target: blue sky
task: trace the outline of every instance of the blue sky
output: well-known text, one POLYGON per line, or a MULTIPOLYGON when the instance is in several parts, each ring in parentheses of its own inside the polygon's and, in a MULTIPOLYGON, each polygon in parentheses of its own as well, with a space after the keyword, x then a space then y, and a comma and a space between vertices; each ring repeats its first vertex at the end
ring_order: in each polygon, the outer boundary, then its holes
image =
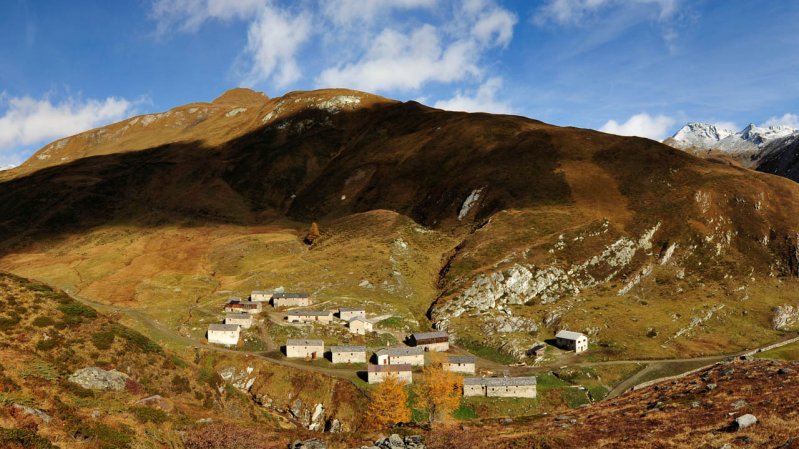
POLYGON ((662 139, 688 121, 707 121, 738 129, 749 123, 799 126, 799 37, 799 2, 734 0, 560 0, 520 1, 468 0, 120 0, 110 1, 2 0, 0 12, 0 166, 19 163, 49 141, 137 114, 159 111, 190 102, 209 101, 231 87, 247 86, 276 97, 288 91, 330 87, 349 87, 448 109, 515 113, 548 122, 662 139))

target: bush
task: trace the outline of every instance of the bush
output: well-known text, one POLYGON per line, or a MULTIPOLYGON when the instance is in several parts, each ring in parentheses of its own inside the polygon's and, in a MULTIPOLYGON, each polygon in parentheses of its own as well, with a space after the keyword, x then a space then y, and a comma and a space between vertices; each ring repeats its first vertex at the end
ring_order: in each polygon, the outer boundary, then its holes
POLYGON ((133 407, 130 411, 140 423, 152 422, 153 423, 160 424, 165 422, 169 419, 167 413, 161 410, 153 408, 147 407, 133 407))
POLYGON ((83 424, 73 431, 75 437, 95 440, 100 449, 116 449, 129 448, 133 438, 128 433, 132 433, 131 429, 125 429, 125 431, 120 431, 102 423, 94 423, 90 424, 83 424))
POLYGON ((63 314, 67 316, 93 318, 97 316, 97 314, 95 310, 89 307, 79 303, 74 302, 65 304, 60 305, 58 308, 63 314))
POLYGON ((13 328, 19 323, 21 319, 19 315, 12 314, 10 317, 4 317, 0 318, 0 331, 6 331, 10 330, 13 328))
POLYGON ((91 338, 92 342, 96 348, 102 350, 106 350, 110 348, 115 338, 115 334, 111 331, 101 331, 93 334, 91 338))
POLYGON ((175 375, 172 380, 173 391, 177 393, 186 393, 191 391, 190 383, 188 378, 179 375, 175 375))
POLYGON ((57 341, 53 338, 48 338, 50 339, 41 340, 36 344, 35 348, 40 351, 48 351, 57 345, 57 341))
POLYGON ((118 324, 113 324, 113 332, 118 336, 125 339, 128 343, 146 353, 155 353, 162 354, 163 350, 159 345, 140 333, 134 330, 118 324))
POLYGON ((36 434, 34 431, 27 429, 9 429, 0 427, 0 447, 13 447, 16 445, 21 448, 40 449, 57 449, 57 447, 51 444, 49 440, 36 434))
POLYGON ((32 325, 39 327, 46 327, 55 325, 57 323, 51 317, 45 316, 40 316, 36 318, 32 321, 32 325))
POLYGON ((39 360, 35 360, 20 371, 20 376, 24 378, 33 377, 49 381, 56 381, 59 377, 59 373, 55 366, 43 360, 39 360))

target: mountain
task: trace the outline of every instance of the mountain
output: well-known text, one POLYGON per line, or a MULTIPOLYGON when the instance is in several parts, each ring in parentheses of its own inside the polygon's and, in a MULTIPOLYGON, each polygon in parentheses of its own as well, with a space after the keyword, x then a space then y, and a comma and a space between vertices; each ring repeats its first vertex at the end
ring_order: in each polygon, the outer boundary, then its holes
POLYGON ((663 142, 673 147, 694 152, 700 154, 707 154, 718 153, 735 158, 745 166, 756 169, 766 146, 781 146, 783 141, 788 138, 799 135, 799 130, 791 127, 783 126, 777 126, 759 127, 753 124, 749 124, 739 132, 734 132, 711 124, 692 122, 685 125, 672 136, 663 142))
MULTIPOLYGON (((92 300, 141 312, 188 337, 201 339, 205 324, 228 294, 246 296, 252 289, 277 288, 308 291, 330 307, 362 305, 398 333, 436 327, 449 330, 458 344, 499 360, 523 359, 526 349, 563 328, 586 331, 596 345, 592 357, 611 359, 686 356, 729 352, 779 338, 786 330, 773 328, 774 307, 796 304, 797 236, 799 225, 799 186, 786 179, 704 159, 646 139, 610 135, 591 130, 554 126, 524 117, 442 111, 413 102, 400 102, 361 92, 339 89, 291 93, 275 98, 239 88, 210 103, 197 103, 120 122, 48 145, 19 167, 0 174, 0 269, 39 279, 92 300), (312 247, 301 241, 312 221, 318 223, 322 235, 312 247)), ((280 345, 288 331, 277 327, 260 336, 266 346, 280 345)), ((310 328, 297 337, 330 338, 310 328)))

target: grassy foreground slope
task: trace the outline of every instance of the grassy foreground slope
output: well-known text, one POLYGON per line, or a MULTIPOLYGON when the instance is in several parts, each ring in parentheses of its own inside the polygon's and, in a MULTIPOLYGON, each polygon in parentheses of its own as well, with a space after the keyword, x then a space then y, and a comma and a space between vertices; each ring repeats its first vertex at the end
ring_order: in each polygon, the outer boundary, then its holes
POLYGON ((164 349, 143 335, 47 286, 0 272, 0 447, 71 448, 97 449, 183 447, 188 442, 205 438, 207 433, 218 433, 217 438, 232 438, 234 434, 247 435, 250 442, 261 442, 263 447, 285 447, 290 438, 303 434, 301 415, 316 404, 323 404, 328 419, 339 419, 345 429, 353 430, 358 424, 355 413, 364 396, 350 384, 320 375, 272 365, 261 360, 222 352, 188 351, 180 354, 164 349), (129 376, 122 391, 87 390, 67 379, 72 373, 87 366, 116 370, 129 376), (294 406, 301 418, 295 418, 286 412, 294 406), (242 379, 253 381, 248 390, 239 384, 242 379), (154 395, 160 397, 150 402, 138 402, 154 395), (225 380, 219 373, 234 375, 225 380), (221 423, 208 425, 205 420, 221 423))

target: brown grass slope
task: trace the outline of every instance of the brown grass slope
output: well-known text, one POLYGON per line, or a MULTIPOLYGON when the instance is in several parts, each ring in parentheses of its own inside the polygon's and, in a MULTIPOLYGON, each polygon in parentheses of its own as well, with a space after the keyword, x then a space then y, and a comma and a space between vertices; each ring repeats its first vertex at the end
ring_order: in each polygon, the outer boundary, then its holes
POLYGON ((219 110, 195 126, 177 125, 173 116, 159 118, 124 139, 79 146, 83 150, 41 160, 37 156, 0 183, 0 267, 80 289, 92 284, 91 297, 100 300, 123 284, 124 299, 133 301, 156 285, 164 291, 154 297, 166 302, 168 289, 189 283, 200 292, 185 301, 201 303, 221 291, 287 284, 356 303, 373 298, 375 290, 357 287, 364 279, 377 286, 378 299, 406 306, 421 328, 420 313, 433 303, 431 318, 470 338, 486 338, 481 328, 497 311, 468 308, 459 316, 453 314, 476 279, 522 265, 535 274, 545 269, 567 273, 542 291, 505 304, 507 310, 541 324, 552 313, 559 315, 539 337, 523 329, 518 335, 518 348, 561 327, 570 326, 617 342, 647 334, 647 327, 659 327, 661 337, 649 340, 647 348, 624 346, 620 352, 654 354, 670 343, 667 353, 728 350, 779 336, 768 330, 772 303, 796 302, 796 295, 780 291, 779 278, 797 274, 796 247, 799 188, 791 181, 697 158, 650 140, 609 135, 590 130, 556 127, 523 117, 439 111, 413 102, 400 103, 352 90, 294 92, 272 100, 239 90, 206 107, 219 110), (736 300, 708 325, 713 334, 746 322, 753 329, 711 345, 672 345, 684 339, 678 332, 714 304, 736 300), (321 222, 320 250, 303 248, 295 239, 313 219, 321 222), (398 262, 406 236, 432 235, 431 241, 412 243, 408 262, 398 262), (392 224, 399 214, 427 227, 367 225, 374 217, 392 224), (654 317, 654 323, 614 323, 639 306, 642 318, 654 317), (619 299, 616 293, 650 265, 653 271, 619 299), (639 242, 652 228, 654 233, 619 263, 625 242, 639 242), (464 200, 475 190, 481 193, 472 208, 463 209, 464 200), (659 262, 674 244, 672 261, 659 262), (230 264, 235 247, 243 262, 230 264), (248 253, 255 247, 261 257, 248 261, 248 253), (650 299, 658 310, 644 310, 650 299), (589 307, 603 312, 581 315, 589 307), (351 220, 364 213, 370 220, 351 220))
POLYGON ((353 414, 363 401, 363 395, 350 384, 315 374, 272 365, 256 359, 200 349, 178 353, 167 351, 150 339, 118 322, 116 318, 104 315, 45 285, 0 272, 0 448, 70 448, 103 449, 183 447, 198 448, 205 446, 183 446, 187 438, 200 439, 210 431, 223 440, 239 434, 249 435, 249 441, 264 441, 259 447, 285 447, 290 438, 303 434, 302 426, 285 412, 298 400, 308 404, 322 403, 351 430, 358 426, 353 414), (85 367, 99 367, 127 374, 130 378, 122 391, 87 390, 68 380, 70 374, 85 367), (249 391, 241 391, 224 381, 217 372, 229 369, 245 372, 248 366, 254 383, 249 391), (147 404, 136 404, 139 400, 157 394, 163 398, 147 404), (208 418, 226 427, 205 426, 198 420, 208 418), (49 420, 35 415, 32 410, 47 414, 49 420))
POLYGON ((724 447, 779 448, 789 449, 799 447, 799 404, 796 398, 799 391, 799 376, 797 363, 763 361, 743 361, 718 364, 684 378, 659 384, 626 394, 615 399, 557 415, 520 420, 509 425, 488 423, 450 431, 433 432, 428 438, 429 448, 451 448, 490 447, 499 449, 524 447, 543 448, 686 448, 707 449, 724 447), (731 425, 735 418, 745 414, 754 414, 759 422, 752 427, 736 430, 731 425))

